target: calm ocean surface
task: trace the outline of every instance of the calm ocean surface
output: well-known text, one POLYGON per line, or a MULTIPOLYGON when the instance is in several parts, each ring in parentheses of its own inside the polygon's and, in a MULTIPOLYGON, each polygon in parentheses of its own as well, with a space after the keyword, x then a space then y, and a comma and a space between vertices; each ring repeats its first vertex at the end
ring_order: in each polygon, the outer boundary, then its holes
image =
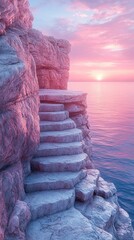
POLYGON ((91 130, 92 143, 93 149, 93 157, 96 168, 100 170, 103 177, 108 181, 113 182, 116 186, 118 190, 119 203, 129 214, 133 222, 134 227, 134 83, 129 83, 125 82, 117 83, 109 82, 111 83, 102 82, 88 83, 84 82, 78 83, 74 83, 70 82, 68 88, 71 90, 80 90, 88 93, 87 101, 88 105, 88 112, 91 130))

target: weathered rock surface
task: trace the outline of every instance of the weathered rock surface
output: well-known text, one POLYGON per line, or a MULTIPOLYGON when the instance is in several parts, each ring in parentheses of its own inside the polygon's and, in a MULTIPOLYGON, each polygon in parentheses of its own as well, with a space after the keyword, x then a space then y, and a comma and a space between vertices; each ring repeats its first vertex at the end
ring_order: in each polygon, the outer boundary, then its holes
POLYGON ((31 166, 33 171, 37 171, 54 172, 72 171, 80 171, 80 170, 85 168, 86 167, 87 155, 88 154, 82 153, 80 154, 71 155, 55 156, 51 156, 43 158, 44 157, 34 158, 33 158, 31 162, 31 166))
POLYGON ((126 211, 119 207, 117 195, 113 195, 113 196, 106 199, 105 197, 95 196, 94 197, 91 202, 90 200, 83 203, 79 201, 78 200, 75 204, 76 209, 78 209, 85 217, 89 219, 90 223, 108 232, 112 235, 114 240, 125 240, 127 239, 134 240, 134 232, 132 227, 132 223, 129 216, 126 211))
POLYGON ((38 143, 39 139, 39 133, 38 110, 38 87, 37 78, 35 72, 35 66, 32 58, 29 52, 25 49, 25 45, 22 39, 20 39, 19 35, 10 31, 10 32, 0 38, 0 43, 1 53, 2 59, 0 63, 0 124, 1 128, 0 137, 0 142, 2 143, 0 146, 0 168, 5 167, 18 161, 22 161, 26 160, 32 156, 38 143))
POLYGON ((132 224, 130 218, 128 214, 124 209, 120 208, 119 207, 119 211, 118 214, 116 218, 115 224, 114 224, 115 226, 117 239, 122 240, 127 240, 125 239, 134 240, 134 232, 132 228, 132 224))
POLYGON ((75 129, 70 129, 62 131, 56 132, 58 131, 51 131, 41 132, 40 135, 40 142, 53 142, 58 143, 62 142, 60 143, 75 142, 81 141, 83 140, 82 135, 82 131, 79 129, 77 129, 73 128, 75 129))
MULTIPOLYGON (((0 3, 0 71, 0 184, 1 182, 0 191, 1 198, 0 209, 0 238, 1 240, 5 239, 5 233, 7 237, 10 229, 6 227, 12 212, 15 208, 17 201, 24 198, 23 176, 29 171, 30 164, 29 163, 37 147, 39 140, 39 121, 38 112, 39 104, 38 89, 39 89, 37 80, 35 64, 32 56, 29 51, 27 36, 27 30, 31 27, 32 17, 28 7, 29 6, 28 1, 16 0, 13 1, 3 0, 0 3)), ((19 239, 20 236, 15 235, 12 239, 19 239)), ((21 234, 19 230, 15 230, 21 234)), ((15 215, 17 214, 15 209, 15 215)))
POLYGON ((59 190, 35 192, 27 194, 25 200, 30 208, 33 220, 49 215, 65 210, 66 210, 74 206, 75 197, 75 193, 74 189, 70 189, 72 190, 59 190))
POLYGON ((98 186, 96 190, 95 189, 95 193, 99 196, 102 196, 104 198, 109 198, 114 195, 117 191, 114 184, 112 183, 107 182, 102 178, 100 177, 98 181, 98 186))
POLYGON ((41 112, 45 111, 43 112, 55 112, 64 111, 64 104, 56 104, 52 103, 54 104, 45 103, 41 103, 40 106, 39 111, 41 112))
POLYGON ((44 143, 40 144, 40 145, 35 156, 38 157, 52 156, 67 155, 79 154, 83 152, 83 143, 81 142, 76 142, 72 143, 44 143))
POLYGON ((94 194, 97 187, 98 181, 100 174, 98 170, 94 169, 89 169, 87 172, 87 176, 79 183, 75 186, 76 195, 76 199, 83 202, 87 201, 91 202, 94 194))
POLYGON ((11 26, 17 26, 21 28, 27 29, 31 27, 32 26, 32 22, 33 18, 31 13, 29 9, 29 4, 27 0, 25 1, 21 0, 17 1, 19 0, 8 1, 10 0, 1 0, 0 5, 0 17, 1 15, 0 22, 0 35, 4 34, 8 27, 9 28, 11 26))
POLYGON ((87 218, 82 215, 79 211, 73 208, 69 210, 64 212, 59 213, 39 219, 30 223, 27 230, 26 237, 27 240, 37 240, 40 235, 40 240, 45 240, 43 239, 52 240, 90 240, 113 240, 113 239, 112 235, 108 233, 103 230, 98 228, 91 224, 87 218))
POLYGON ((61 111, 57 112, 39 112, 40 120, 42 121, 46 120, 47 121, 63 121, 67 119, 68 117, 69 119, 69 115, 67 111, 61 111))
POLYGON ((111 204, 110 202, 105 201, 102 197, 96 196, 95 196, 92 202, 88 201, 85 203, 77 202, 75 205, 75 206, 83 215, 89 219, 92 224, 98 227, 107 231, 108 231, 109 228, 114 225, 114 222, 118 208, 115 204, 111 204))
POLYGON ((26 178, 25 183, 25 188, 26 192, 40 191, 45 190, 49 190, 66 189, 73 188, 75 184, 76 184, 87 175, 85 171, 80 171, 78 172, 59 172, 47 173, 37 172, 33 173, 26 178))
POLYGON ((0 239, 3 240, 4 238, 4 233, 8 223, 8 220, 11 214, 18 199, 23 199, 25 195, 24 193, 23 184, 23 176, 22 167, 20 163, 20 162, 17 163, 9 167, 2 171, 0 171, 0 234, 1 238, 0 239))
POLYGON ((50 103, 52 102, 59 103, 63 103, 66 108, 66 103, 74 103, 74 102, 76 103, 80 101, 81 103, 84 98, 84 101, 86 101, 86 95, 88 95, 80 91, 72 91, 49 89, 40 89, 39 94, 41 103, 43 102, 48 103, 46 102, 50 103))
POLYGON ((8 229, 8 235, 4 238, 7 240, 14 240, 23 239, 25 240, 25 232, 27 225, 29 222, 31 218, 31 213, 29 208, 25 201, 23 202, 18 200, 10 217, 7 229, 8 229))
POLYGON ((60 131, 64 130, 71 129, 75 128, 76 126, 74 122, 75 121, 73 121, 69 118, 70 119, 66 119, 62 121, 57 121, 59 122, 55 121, 51 122, 53 121, 40 121, 40 130, 41 132, 48 131, 60 131))
POLYGON ((67 87, 67 83, 69 76, 69 71, 70 65, 69 56, 71 46, 69 42, 65 40, 61 39, 56 39, 52 37, 49 37, 45 36, 40 32, 33 29, 29 31, 29 39, 30 51, 34 58, 36 65, 38 79, 40 88, 62 89, 66 89, 67 87))

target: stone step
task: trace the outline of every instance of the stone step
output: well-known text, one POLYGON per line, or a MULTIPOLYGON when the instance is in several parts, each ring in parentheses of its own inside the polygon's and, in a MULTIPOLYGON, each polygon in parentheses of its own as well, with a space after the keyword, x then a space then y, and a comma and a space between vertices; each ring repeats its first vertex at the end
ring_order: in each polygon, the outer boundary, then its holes
POLYGON ((118 210, 118 206, 114 203, 111 203, 107 201, 103 198, 99 196, 95 196, 92 202, 86 201, 88 202, 83 203, 81 202, 77 202, 75 203, 75 207, 87 218, 88 218, 93 225, 100 228, 105 230, 108 231, 108 229, 109 229, 114 226, 114 221, 118 210))
POLYGON ((64 104, 59 104, 45 103, 40 103, 40 106, 39 111, 42 112, 54 112, 63 111, 64 109, 64 104))
POLYGON ((99 177, 98 184, 98 186, 96 190, 95 191, 96 195, 100 196, 107 199, 108 198, 112 197, 117 191, 117 190, 114 184, 109 182, 106 182, 103 178, 99 177))
POLYGON ((82 153, 80 154, 72 155, 54 156, 38 158, 33 158, 31 162, 31 166, 33 171, 37 171, 54 172, 71 171, 78 171, 84 168, 85 168, 88 157, 86 153, 82 153))
POLYGON ((60 111, 58 112, 39 112, 40 120, 42 121, 46 121, 44 120, 49 121, 62 121, 69 118, 69 114, 68 111, 60 111))
POLYGON ((39 92, 40 101, 43 102, 47 103, 46 102, 60 103, 64 104, 62 103, 72 103, 81 102, 86 99, 87 94, 80 91, 61 90, 57 89, 40 89, 39 92))
POLYGON ((46 216, 40 219, 33 221, 30 222, 27 228, 26 233, 26 240, 38 240, 36 239, 43 240, 94 240, 113 240, 113 239, 112 235, 103 230, 98 228, 91 224, 92 223, 77 210, 74 208, 70 208, 72 209, 58 213, 48 216, 46 216))
POLYGON ((78 172, 60 172, 48 173, 44 172, 44 173, 37 172, 33 173, 27 177, 24 183, 25 189, 26 192, 30 192, 48 190, 65 189, 69 189, 74 187, 74 185, 78 183, 82 179, 86 176, 86 171, 80 171, 78 172))
POLYGON ((79 183, 75 186, 76 192, 76 199, 83 202, 88 201, 88 200, 91 201, 93 197, 95 191, 97 187, 97 185, 96 187, 99 177, 100 174, 98 170, 94 169, 89 169, 91 170, 87 170, 87 175, 85 179, 84 179, 79 183))
POLYGON ((75 193, 74 189, 71 189, 67 190, 57 190, 45 191, 30 193, 26 195, 25 201, 28 205, 30 209, 32 217, 32 220, 43 217, 47 215, 53 214, 71 208, 74 204, 75 197, 75 193))
POLYGON ((71 155, 78 154, 83 152, 83 143, 81 142, 75 142, 73 143, 42 143, 40 144, 36 154, 36 157, 53 156, 66 155, 71 155))
POLYGON ((60 131, 70 129, 76 128, 76 124, 75 123, 72 119, 68 118, 68 119, 62 121, 54 122, 56 121, 51 122, 53 121, 41 121, 40 124, 40 130, 41 132, 48 131, 60 131))
POLYGON ((77 142, 82 140, 83 139, 82 132, 80 129, 74 128, 75 129, 71 129, 62 131, 55 131, 41 132, 40 135, 40 142, 44 142, 59 143, 60 143, 77 142))

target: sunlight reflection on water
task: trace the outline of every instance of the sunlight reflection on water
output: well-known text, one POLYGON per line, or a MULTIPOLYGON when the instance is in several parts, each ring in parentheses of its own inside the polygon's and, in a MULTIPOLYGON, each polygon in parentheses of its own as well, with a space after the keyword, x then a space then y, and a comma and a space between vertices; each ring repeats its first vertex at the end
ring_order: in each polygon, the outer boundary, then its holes
POLYGON ((102 175, 106 180, 114 182, 118 190, 119 201, 121 206, 129 213, 134 225, 134 157, 134 83, 128 83, 124 82, 120 83, 108 83, 104 82, 88 83, 78 83, 69 82, 69 90, 80 90, 88 93, 87 101, 88 105, 88 111, 89 119, 91 127, 91 131, 93 150, 93 157, 96 167, 100 170, 102 175))

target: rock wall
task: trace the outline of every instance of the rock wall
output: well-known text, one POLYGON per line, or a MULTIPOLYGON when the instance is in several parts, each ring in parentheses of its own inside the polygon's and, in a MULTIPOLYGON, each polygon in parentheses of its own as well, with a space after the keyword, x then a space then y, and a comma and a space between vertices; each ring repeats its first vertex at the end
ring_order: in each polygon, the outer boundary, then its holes
POLYGON ((30 171, 29 163, 38 145, 39 139, 39 125, 38 110, 39 106, 38 87, 35 64, 32 55, 30 54, 29 47, 27 30, 31 25, 32 18, 29 10, 27 1, 18 1, 16 0, 12 1, 2 0, 0 3, 0 51, 0 240, 7 239, 23 239, 24 235, 23 231, 25 227, 22 223, 24 221, 22 215, 26 214, 27 218, 25 220, 26 224, 30 219, 30 215, 26 206, 24 207, 25 203, 21 202, 18 205, 18 201, 23 199, 25 195, 24 191, 23 182, 24 175, 30 171), (17 211, 19 215, 15 215, 17 211))
POLYGON ((70 68, 69 54, 71 47, 69 42, 65 40, 60 39, 58 40, 52 37, 49 37, 45 36, 40 32, 33 29, 29 31, 29 39, 30 51, 34 58, 36 65, 38 79, 40 88, 55 89, 65 89, 67 88, 67 84, 69 77, 69 66, 70 68))

